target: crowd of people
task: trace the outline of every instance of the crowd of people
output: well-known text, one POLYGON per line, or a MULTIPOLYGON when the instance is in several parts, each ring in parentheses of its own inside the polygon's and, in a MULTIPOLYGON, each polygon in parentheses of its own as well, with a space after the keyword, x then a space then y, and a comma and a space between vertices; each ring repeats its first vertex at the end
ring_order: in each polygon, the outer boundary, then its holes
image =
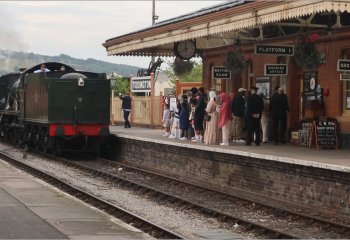
POLYGON ((208 145, 218 145, 227 146, 231 143, 244 143, 249 146, 253 143, 258 146, 262 143, 275 142, 273 144, 286 143, 285 137, 287 122, 287 114, 289 110, 287 97, 283 88, 277 86, 269 100, 258 88, 254 87, 248 90, 240 87, 236 93, 220 93, 218 96, 215 91, 210 91, 207 95, 204 91, 204 87, 199 88, 193 88, 185 94, 179 95, 176 100, 176 106, 171 109, 168 103, 164 105, 162 124, 164 131, 164 136, 173 139, 186 140, 190 140, 194 143, 204 143, 208 145), (268 132, 271 128, 271 133, 268 132))

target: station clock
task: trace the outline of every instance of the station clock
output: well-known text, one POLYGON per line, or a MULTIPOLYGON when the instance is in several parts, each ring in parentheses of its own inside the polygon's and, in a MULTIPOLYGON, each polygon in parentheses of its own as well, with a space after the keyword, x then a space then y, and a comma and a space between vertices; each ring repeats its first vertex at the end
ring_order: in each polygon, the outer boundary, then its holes
POLYGON ((173 49, 176 56, 180 58, 180 59, 187 60, 191 59, 196 54, 197 50, 195 42, 192 40, 184 40, 186 41, 176 42, 174 45, 174 49, 173 49))

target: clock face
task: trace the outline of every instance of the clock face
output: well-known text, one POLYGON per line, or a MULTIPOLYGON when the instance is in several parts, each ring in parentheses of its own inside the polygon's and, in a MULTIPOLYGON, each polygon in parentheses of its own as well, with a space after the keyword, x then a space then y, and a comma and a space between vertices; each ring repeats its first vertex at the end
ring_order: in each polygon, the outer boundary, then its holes
POLYGON ((310 81, 310 87, 312 90, 315 89, 315 83, 316 85, 315 80, 315 78, 311 78, 310 81))
POLYGON ((190 40, 186 40, 181 42, 175 43, 174 47, 174 51, 176 55, 182 59, 188 60, 189 59, 193 57, 196 53, 196 46, 194 41, 190 40))

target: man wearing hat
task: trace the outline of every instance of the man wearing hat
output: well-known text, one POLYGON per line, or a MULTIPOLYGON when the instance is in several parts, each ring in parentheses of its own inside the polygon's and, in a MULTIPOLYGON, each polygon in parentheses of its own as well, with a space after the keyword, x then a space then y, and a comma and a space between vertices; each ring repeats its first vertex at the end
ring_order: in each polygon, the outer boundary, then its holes
POLYGON ((253 139, 253 134, 255 134, 255 143, 258 147, 260 144, 260 123, 264 106, 263 100, 259 95, 258 97, 257 92, 258 88, 252 86, 251 90, 251 94, 248 99, 247 102, 247 132, 246 145, 251 145, 251 143, 253 139))
POLYGON ((242 140, 242 131, 244 120, 245 114, 244 116, 245 110, 245 102, 244 95, 247 89, 241 88, 238 89, 238 94, 236 94, 232 103, 231 107, 233 116, 234 128, 233 133, 234 137, 233 142, 244 142, 244 140, 242 140))

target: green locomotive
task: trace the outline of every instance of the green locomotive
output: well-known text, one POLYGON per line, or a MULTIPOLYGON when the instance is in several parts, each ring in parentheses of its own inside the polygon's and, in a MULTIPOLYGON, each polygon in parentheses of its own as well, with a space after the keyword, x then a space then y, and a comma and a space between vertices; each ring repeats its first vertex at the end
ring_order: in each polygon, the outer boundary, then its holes
POLYGON ((65 151, 93 152, 98 153, 101 143, 109 134, 110 108, 110 83, 105 74, 82 71, 78 71, 65 64, 54 62, 47 62, 35 66, 18 73, 5 75, 0 77, 0 136, 15 144, 27 144, 45 152, 51 152, 58 155, 65 151))

